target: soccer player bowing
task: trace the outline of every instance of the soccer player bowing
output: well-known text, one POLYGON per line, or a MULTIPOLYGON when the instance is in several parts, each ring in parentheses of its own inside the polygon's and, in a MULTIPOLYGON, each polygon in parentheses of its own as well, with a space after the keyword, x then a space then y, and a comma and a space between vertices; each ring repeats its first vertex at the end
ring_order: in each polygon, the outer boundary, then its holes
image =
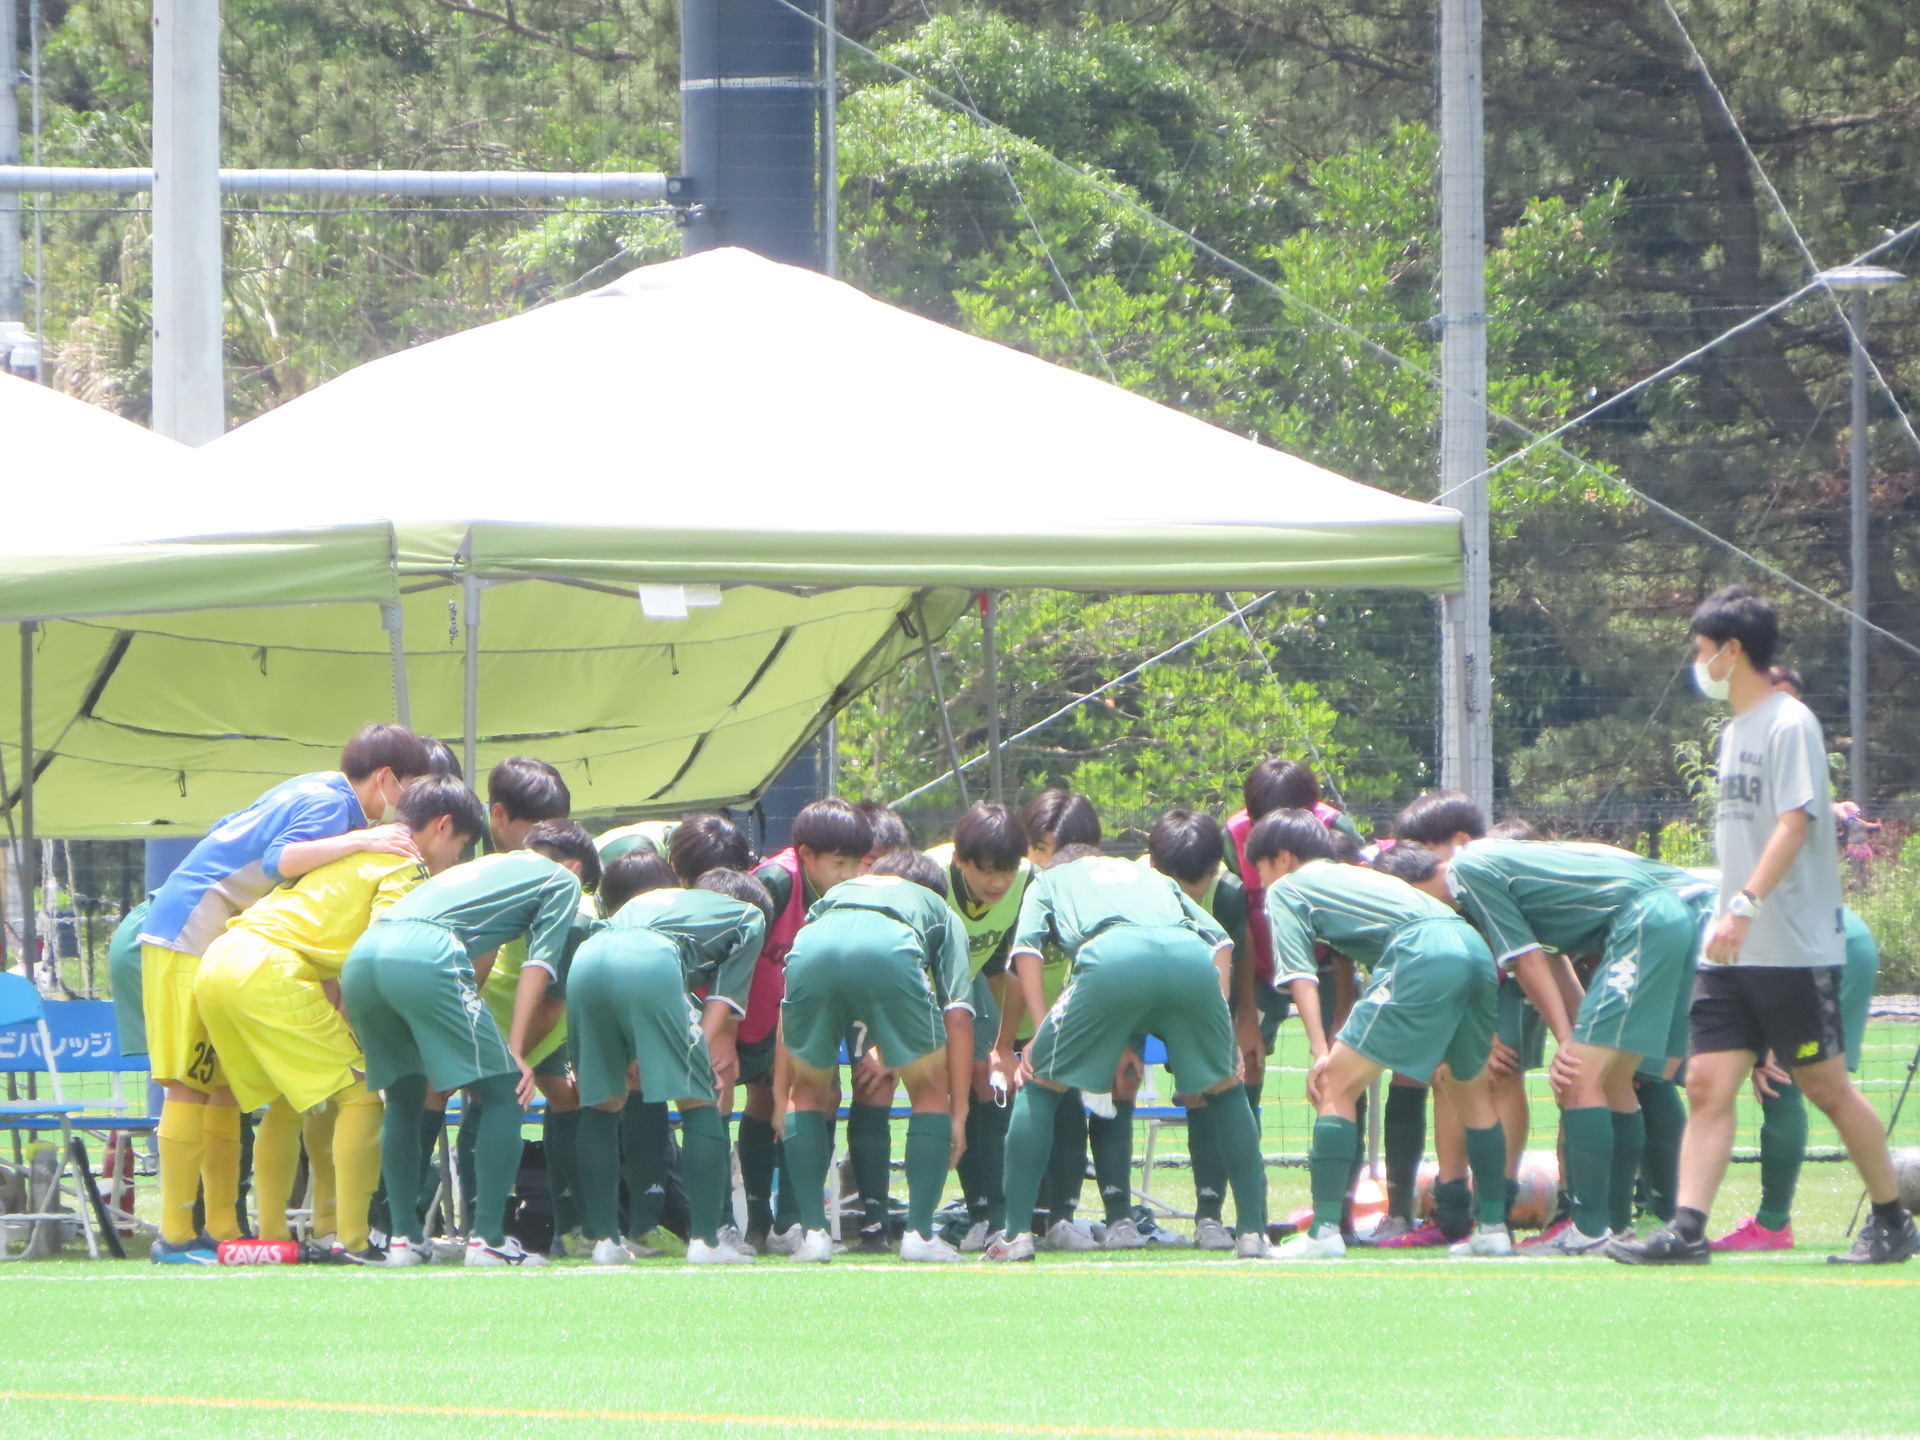
POLYGON ((823 1197, 831 1156, 830 1128, 841 1039, 854 1021, 864 1022, 885 1067, 899 1073, 912 1109, 905 1149, 909 1214, 899 1253, 903 1262, 958 1261, 960 1252, 933 1234, 933 1218, 948 1171, 962 1152, 972 1073, 974 1015, 969 1002, 972 980, 965 926, 947 903, 946 877, 938 863, 913 851, 897 851, 881 858, 869 873, 836 885, 813 909, 788 958, 780 1031, 791 1083, 783 1142, 804 1232, 795 1260, 825 1262, 832 1254, 823 1197))

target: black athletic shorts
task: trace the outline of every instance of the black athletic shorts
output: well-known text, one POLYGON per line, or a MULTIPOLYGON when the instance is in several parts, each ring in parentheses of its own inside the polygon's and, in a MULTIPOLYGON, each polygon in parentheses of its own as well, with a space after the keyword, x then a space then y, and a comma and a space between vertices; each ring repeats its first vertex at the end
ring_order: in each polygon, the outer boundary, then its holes
POLYGON ((1840 966, 1804 967, 1715 966, 1698 971, 1690 1011, 1690 1054, 1746 1050, 1763 1057, 1770 1049, 1781 1066, 1790 1069, 1846 1054, 1839 1001, 1841 972, 1840 966))
POLYGON ((737 1044, 739 1067, 737 1083, 746 1084, 772 1077, 777 1046, 777 1032, 772 1032, 758 1041, 750 1042, 742 1041, 737 1044))

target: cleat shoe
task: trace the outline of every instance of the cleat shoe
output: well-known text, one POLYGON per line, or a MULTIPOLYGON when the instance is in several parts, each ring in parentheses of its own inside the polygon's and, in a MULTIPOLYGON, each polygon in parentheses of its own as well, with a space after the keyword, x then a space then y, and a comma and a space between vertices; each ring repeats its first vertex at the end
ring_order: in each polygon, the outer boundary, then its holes
POLYGON ((441 1236, 428 1241, 433 1257, 436 1261, 459 1262, 463 1260, 467 1250, 467 1241, 458 1237, 441 1236))
POLYGON ((1169 1229, 1156 1223, 1139 1224, 1140 1232, 1151 1248, 1189 1248, 1193 1243, 1190 1237, 1181 1232, 1169 1229))
POLYGON ((1429 1220, 1401 1234, 1375 1239, 1375 1248, 1394 1250, 1438 1247, 1448 1243, 1444 1234, 1437 1225, 1429 1220))
POLYGON ((342 1245, 335 1245, 330 1252, 330 1263, 383 1267, 387 1265, 390 1251, 369 1244, 366 1248, 356 1251, 347 1249, 342 1245))
POLYGON ((1232 1246, 1233 1253, 1236 1259, 1250 1259, 1261 1260, 1275 1258, 1275 1249, 1264 1233, 1256 1231, 1251 1231, 1235 1240, 1232 1246))
POLYGON ((436 1257, 436 1252, 430 1243, 415 1246, 407 1236, 396 1237, 389 1243, 383 1264, 387 1268, 402 1268, 432 1263, 436 1257))
POLYGON ((1290 1237, 1271 1252, 1271 1258, 1278 1260, 1317 1260, 1343 1258, 1348 1250, 1338 1225, 1322 1224, 1290 1237))
POLYGON ((1557 1229, 1550 1240, 1518 1250, 1523 1255, 1544 1257, 1575 1257, 1600 1255, 1613 1237, 1609 1231, 1598 1237, 1588 1236, 1571 1223, 1557 1229))
POLYGON ((588 1254, 594 1243, 587 1240, 583 1231, 576 1229, 565 1234, 556 1232, 551 1240, 547 1254, 551 1259, 575 1258, 588 1254))
POLYGON ((1045 1237, 1046 1248, 1052 1251, 1069 1252, 1087 1252, 1100 1248, 1088 1231, 1081 1228, 1071 1220, 1061 1220, 1052 1225, 1045 1237))
POLYGON ((1724 1236, 1710 1242, 1710 1249, 1721 1252, 1748 1252, 1792 1250, 1794 1245, 1791 1221, 1776 1231, 1761 1225, 1756 1216, 1748 1216, 1741 1224, 1724 1236))
POLYGON ((805 1238, 805 1233, 800 1225, 796 1223, 784 1231, 773 1231, 766 1237, 763 1248, 764 1253, 773 1255, 792 1256, 797 1254, 805 1238))
MULTIPOLYGON (((833 1253, 833 1242, 830 1233, 824 1230, 804 1231, 798 1244, 790 1253, 793 1260, 808 1263, 824 1263, 831 1260, 833 1253)), ((796 1225, 793 1230, 800 1230, 796 1225)))
POLYGON ((1364 1243, 1376 1247, 1380 1247, 1397 1238, 1410 1232, 1413 1228, 1411 1222, 1403 1217, 1390 1214, 1382 1217, 1364 1243))
POLYGON ((1710 1263, 1712 1249, 1704 1236, 1696 1241, 1688 1241, 1670 1226, 1654 1230, 1646 1239, 1631 1241, 1614 1240, 1609 1242, 1604 1252, 1610 1258, 1623 1264, 1638 1265, 1702 1265, 1710 1263))
POLYGON ((641 1236, 629 1241, 629 1249, 642 1258, 661 1256, 683 1259, 688 1243, 662 1227, 656 1227, 641 1236))
POLYGON ((909 1228, 902 1236, 898 1257, 904 1262, 927 1263, 956 1263, 962 1260, 961 1253, 945 1240, 938 1237, 928 1238, 909 1228))
POLYGON ((718 1247, 751 1256, 755 1256, 761 1252, 756 1248, 748 1237, 744 1237, 738 1227, 733 1225, 721 1226, 717 1233, 718 1247))
POLYGON ((1105 1250, 1114 1251, 1146 1248, 1150 1241, 1140 1231, 1135 1221, 1130 1218, 1124 1218, 1107 1226, 1101 1244, 1105 1250))
POLYGON ((1514 1253, 1510 1231, 1505 1224, 1492 1225, 1478 1225, 1468 1238, 1449 1246, 1449 1254, 1457 1258, 1489 1258, 1510 1256, 1514 1253))
POLYGON ((752 1264, 757 1258, 752 1252, 743 1248, 729 1248, 722 1244, 710 1245, 696 1237, 687 1243, 685 1257, 686 1263, 701 1265, 752 1264))
POLYGON ((1902 1226, 1896 1229, 1886 1226, 1871 1217, 1856 1236, 1852 1248, 1844 1255, 1828 1256, 1828 1264, 1848 1264, 1877 1265, 1904 1263, 1920 1249, 1920 1234, 1911 1215, 1907 1215, 1902 1226))
POLYGON ((1570 1216, 1561 1216, 1553 1221, 1541 1232, 1515 1245, 1516 1252, 1525 1254, 1552 1246, 1557 1240, 1559 1236, 1572 1227, 1572 1220, 1570 1216))
POLYGON ((592 1244, 591 1261, 594 1266, 623 1266, 633 1264, 637 1256, 616 1238, 603 1238, 592 1244))
POLYGON ((547 1265, 547 1257, 538 1253, 526 1251, 517 1237, 509 1236, 498 1246, 491 1245, 478 1235, 467 1241, 464 1263, 468 1266, 519 1266, 525 1268, 535 1268, 547 1265))
POLYGON ((1194 1242, 1198 1249, 1209 1251, 1226 1251, 1235 1249, 1236 1241, 1233 1233, 1221 1220, 1214 1218, 1204 1218, 1197 1221, 1194 1242))
POLYGON ((857 1242, 851 1248, 853 1253, 868 1255, 886 1255, 892 1253, 894 1247, 890 1244, 886 1226, 877 1224, 863 1227, 858 1233, 857 1242))
POLYGON ((1033 1235, 1027 1231, 1010 1238, 1002 1231, 996 1233, 989 1239, 982 1252, 982 1258, 988 1261, 1003 1262, 1031 1262, 1035 1260, 1036 1247, 1033 1235))
POLYGON ((170 1242, 157 1238, 151 1244, 149 1253, 151 1262, 159 1264, 212 1265, 219 1263, 214 1245, 203 1236, 197 1235, 191 1239, 181 1242, 170 1242))
POLYGON ((972 1225, 958 1247, 962 1254, 974 1254, 983 1252, 990 1236, 988 1222, 982 1219, 972 1225))

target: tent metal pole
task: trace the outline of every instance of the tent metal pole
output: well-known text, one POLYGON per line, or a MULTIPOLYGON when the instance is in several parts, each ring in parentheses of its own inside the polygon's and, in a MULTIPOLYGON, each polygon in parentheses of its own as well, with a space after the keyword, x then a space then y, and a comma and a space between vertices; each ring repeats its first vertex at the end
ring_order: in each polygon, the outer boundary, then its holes
POLYGON ((32 980, 38 955, 37 930, 38 843, 35 835, 34 784, 36 763, 33 718, 34 695, 33 650, 36 622, 24 621, 19 624, 20 646, 20 741, 22 770, 20 785, 20 820, 16 859, 23 901, 21 922, 23 974, 32 980))
POLYGON ((402 609, 398 602, 386 602, 381 605, 384 627, 389 634, 395 718, 398 724, 411 730, 410 698, 405 658, 402 609))
POLYGON ((995 804, 1004 803, 1004 786, 996 625, 997 621, 997 595, 988 590, 982 597, 983 642, 985 682, 988 695, 987 713, 989 758, 989 797, 995 804))
POLYGON ((477 787, 477 746, 479 687, 478 677, 481 583, 477 576, 470 574, 464 576, 466 641, 464 680, 463 729, 463 762, 467 784, 477 787))
POLYGON ((947 707, 943 684, 939 673, 924 614, 924 604, 915 608, 922 651, 929 673, 936 700, 942 733, 962 811, 971 806, 956 739, 947 707))

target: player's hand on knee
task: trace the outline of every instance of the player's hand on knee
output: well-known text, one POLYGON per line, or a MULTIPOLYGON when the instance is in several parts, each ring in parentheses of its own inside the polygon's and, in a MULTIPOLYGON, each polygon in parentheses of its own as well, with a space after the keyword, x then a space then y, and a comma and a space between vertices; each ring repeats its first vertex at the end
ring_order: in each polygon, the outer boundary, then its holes
POLYGON ((1496 1037, 1492 1041, 1487 1066, 1489 1076, 1496 1078, 1506 1078, 1519 1073, 1519 1057, 1517 1051, 1496 1037))
POLYGON ((523 1109, 531 1108, 539 1093, 538 1077, 534 1073, 530 1065, 521 1057, 516 1055, 514 1059, 520 1073, 520 1079, 515 1088, 516 1098, 523 1109))
POLYGON ((1316 1105, 1322 1103, 1325 1093, 1327 1072, 1331 1062, 1331 1052, 1315 1061, 1309 1069, 1306 1082, 1307 1094, 1309 1100, 1316 1105))
POLYGON ((1550 1087, 1555 1095, 1563 1099, 1570 1092, 1580 1073, 1581 1061, 1569 1046, 1563 1045, 1557 1049, 1549 1068, 1548 1078, 1550 1087))

